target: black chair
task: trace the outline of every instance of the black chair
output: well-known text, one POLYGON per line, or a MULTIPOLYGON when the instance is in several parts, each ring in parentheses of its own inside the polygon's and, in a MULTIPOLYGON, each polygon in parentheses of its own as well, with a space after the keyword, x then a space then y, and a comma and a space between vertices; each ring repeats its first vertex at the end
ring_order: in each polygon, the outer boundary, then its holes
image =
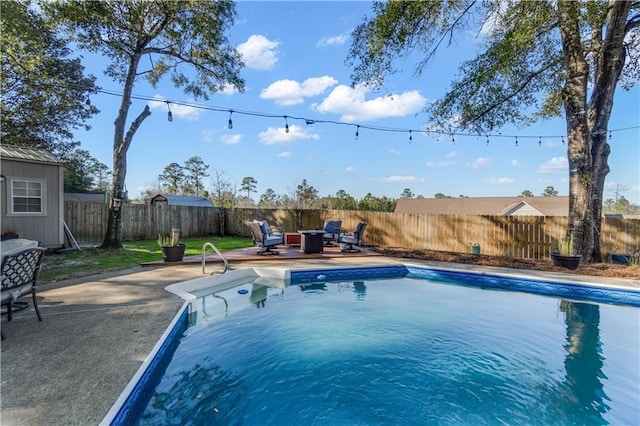
POLYGON ((354 231, 352 235, 346 234, 340 234, 338 240, 342 252, 359 252, 362 251, 353 247, 354 245, 361 246, 363 245, 363 236, 365 229, 367 225, 367 222, 359 222, 354 231))
MULTIPOLYGON (((37 289, 37 278, 40 271, 43 255, 46 249, 39 247, 34 247, 12 254, 3 257, 1 269, 1 300, 0 304, 7 307, 7 321, 11 321, 13 313, 14 303, 17 299, 30 293, 32 297, 34 307, 39 321, 42 321, 42 316, 37 303, 36 293, 37 289)), ((3 341, 6 337, 3 330, 0 335, 3 341)))

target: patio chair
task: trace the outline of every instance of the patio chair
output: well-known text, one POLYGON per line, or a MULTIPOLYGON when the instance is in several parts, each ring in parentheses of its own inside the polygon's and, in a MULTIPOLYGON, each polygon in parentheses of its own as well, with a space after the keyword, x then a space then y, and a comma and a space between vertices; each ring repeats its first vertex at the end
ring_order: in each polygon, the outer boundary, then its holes
POLYGON ((323 234, 324 246, 333 246, 333 241, 337 242, 338 238, 340 234, 340 229, 342 225, 342 220, 325 220, 323 227, 324 235, 323 234))
POLYGON ((353 247, 354 245, 361 246, 363 245, 363 236, 365 229, 367 225, 367 222, 359 222, 355 229, 351 235, 345 233, 341 233, 338 238, 338 242, 340 246, 342 252, 360 252, 361 250, 353 247))
MULTIPOLYGON (((33 247, 14 253, 5 255, 2 261, 1 272, 1 300, 0 304, 7 307, 7 321, 12 321, 14 303, 17 299, 30 293, 32 297, 34 307, 39 321, 43 321, 37 302, 36 293, 37 287, 36 282, 41 266, 43 255, 46 249, 39 247, 33 247)), ((1 336, 3 340, 7 337, 2 329, 1 336)))
POLYGON ((253 239, 254 245, 260 247, 257 254, 261 255, 268 254, 272 254, 276 255, 280 253, 272 248, 280 244, 284 244, 284 235, 281 233, 273 233, 267 221, 259 221, 255 220, 249 223, 250 228, 253 239))

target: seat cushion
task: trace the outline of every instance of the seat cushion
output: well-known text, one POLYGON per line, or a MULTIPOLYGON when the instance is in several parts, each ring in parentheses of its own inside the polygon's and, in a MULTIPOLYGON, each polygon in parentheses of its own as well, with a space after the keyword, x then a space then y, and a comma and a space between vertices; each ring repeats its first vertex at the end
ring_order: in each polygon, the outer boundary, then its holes
POLYGON ((24 239, 13 239, 2 241, 0 244, 1 257, 0 261, 4 259, 4 257, 8 255, 12 255, 27 249, 37 247, 39 246, 39 242, 34 240, 24 239))
POLYGON ((346 235, 340 237, 340 242, 342 242, 352 244, 359 244, 359 239, 353 236, 346 236, 346 235))
POLYGON ((27 293, 31 292, 33 286, 30 282, 29 284, 20 286, 21 287, 12 288, 9 290, 2 290, 0 293, 1 295, 0 304, 4 304, 11 300, 15 301, 20 297, 27 293))
POLYGON ((279 235, 273 235, 265 236, 263 243, 266 247, 267 246, 279 244, 283 244, 284 243, 284 239, 282 235, 281 234, 279 235))

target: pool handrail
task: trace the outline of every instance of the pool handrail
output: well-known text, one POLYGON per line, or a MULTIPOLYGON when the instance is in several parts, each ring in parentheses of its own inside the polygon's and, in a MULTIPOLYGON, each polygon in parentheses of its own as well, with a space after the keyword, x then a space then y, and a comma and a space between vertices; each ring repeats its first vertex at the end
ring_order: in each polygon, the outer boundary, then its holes
MULTIPOLYGON (((216 254, 223 260, 224 264, 224 270, 220 273, 223 274, 228 270, 228 262, 226 258, 224 256, 213 243, 209 242, 207 242, 203 244, 202 251, 202 273, 205 274, 205 266, 206 260, 205 256, 207 247, 211 247, 216 254)), ((213 271, 210 275, 214 275, 213 271)))

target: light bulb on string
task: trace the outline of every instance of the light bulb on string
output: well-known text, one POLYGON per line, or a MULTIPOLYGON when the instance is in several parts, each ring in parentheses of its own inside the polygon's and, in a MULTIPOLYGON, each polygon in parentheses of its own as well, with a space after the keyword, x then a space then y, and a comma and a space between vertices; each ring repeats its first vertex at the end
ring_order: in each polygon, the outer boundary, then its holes
POLYGON ((565 145, 565 141, 563 135, 562 138, 562 145, 565 145))
POLYGON ((452 141, 452 145, 455 145, 456 141, 455 140, 453 132, 451 135, 452 141))
POLYGON ((359 136, 359 130, 360 126, 358 124, 355 135, 355 139, 358 140, 359 136))
POLYGON ((519 145, 518 141, 518 137, 516 135, 515 140, 515 146, 517 147, 519 145))
POLYGON ((609 141, 613 140, 612 139, 612 133, 610 129, 609 134, 609 141))
POLYGON ((287 119, 287 116, 284 116, 285 120, 285 133, 289 133, 289 127, 287 119))
POLYGON ((410 130, 409 133, 409 141, 411 144, 412 140, 412 130, 410 130))
POLYGON ((228 129, 233 129, 233 124, 231 116, 232 116, 233 110, 230 110, 230 113, 228 123, 228 129))
POLYGON ((542 140, 540 136, 539 141, 539 146, 542 146, 542 140))
POLYGON ((170 103, 171 102, 167 101, 166 102, 168 109, 168 114, 167 118, 169 122, 172 122, 173 120, 172 111, 171 113, 170 107, 170 103))
POLYGON ((489 137, 490 136, 486 135, 487 139, 486 140, 486 146, 489 146, 489 137))

